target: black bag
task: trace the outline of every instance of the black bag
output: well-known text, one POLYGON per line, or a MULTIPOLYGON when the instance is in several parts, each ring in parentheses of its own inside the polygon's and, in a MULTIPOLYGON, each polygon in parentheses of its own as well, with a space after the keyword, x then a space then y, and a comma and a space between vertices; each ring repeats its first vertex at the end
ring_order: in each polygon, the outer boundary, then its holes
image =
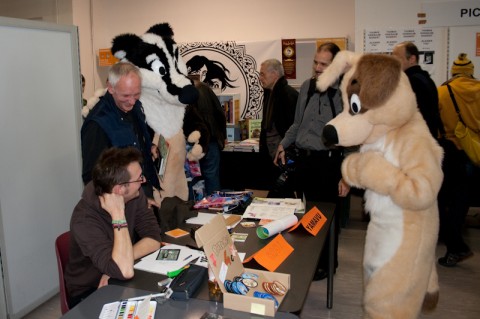
POLYGON ((198 265, 192 264, 190 267, 181 272, 178 276, 174 278, 169 287, 172 291, 170 298, 174 300, 187 300, 192 297, 201 285, 207 281, 207 268, 198 265))
POLYGON ((168 197, 163 199, 161 206, 155 213, 161 229, 162 233, 164 233, 168 231, 176 228, 183 224, 185 220, 192 217, 196 217, 198 214, 196 211, 192 210, 193 203, 184 201, 176 196, 174 197, 168 197))

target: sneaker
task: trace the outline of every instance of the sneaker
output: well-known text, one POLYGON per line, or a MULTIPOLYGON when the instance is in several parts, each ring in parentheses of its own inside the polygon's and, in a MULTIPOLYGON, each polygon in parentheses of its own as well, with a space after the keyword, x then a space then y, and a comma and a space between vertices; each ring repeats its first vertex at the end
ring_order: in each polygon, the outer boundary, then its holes
POLYGON ((468 252, 454 253, 447 252, 445 256, 438 259, 438 263, 443 266, 446 267, 453 267, 458 263, 467 259, 473 256, 473 252, 471 251, 466 251, 468 252))

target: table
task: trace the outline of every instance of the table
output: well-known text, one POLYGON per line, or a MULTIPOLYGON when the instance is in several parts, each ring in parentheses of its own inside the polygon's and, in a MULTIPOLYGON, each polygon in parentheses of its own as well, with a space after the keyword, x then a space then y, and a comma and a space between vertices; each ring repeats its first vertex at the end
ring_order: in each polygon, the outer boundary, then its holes
MULTIPOLYGON (((222 303, 215 302, 196 299, 191 299, 187 301, 181 301, 158 299, 155 318, 200 318, 207 312, 222 315, 228 318, 247 319, 251 319, 253 314, 228 309, 224 309, 222 303)), ((147 295, 151 293, 149 291, 110 284, 97 290, 60 318, 63 319, 90 319, 98 317, 104 304, 133 297, 147 295)), ((275 317, 281 319, 295 319, 299 317, 289 313, 282 313, 278 312, 275 317)), ((255 315, 255 318, 264 318, 261 316, 255 315)))
MULTIPOLYGON (((286 240, 294 249, 291 255, 277 268, 276 272, 291 274, 290 283, 290 290, 280 306, 279 311, 300 314, 309 290, 310 285, 317 268, 317 263, 329 229, 334 229, 334 212, 335 204, 327 203, 307 202, 306 212, 315 205, 328 218, 325 225, 315 237, 301 227, 290 233, 284 231, 282 234, 286 240)), ((158 291, 158 282, 167 276, 136 270, 135 275, 132 279, 125 281, 110 279, 110 283, 154 292, 158 291)), ((265 246, 275 237, 264 240, 258 238, 255 232, 256 228, 244 228, 239 225, 233 230, 249 234, 245 243, 236 242, 235 246, 239 252, 245 252, 247 257, 265 246)), ((327 306, 330 310, 333 305, 334 233, 330 231, 329 264, 327 283, 327 306)), ((176 239, 165 236, 165 240, 172 243, 184 245, 195 245, 195 241, 190 236, 186 236, 176 239)), ((194 297, 203 300, 209 300, 207 281, 194 297)), ((247 268, 264 269, 253 261, 243 265, 247 268)), ((186 224, 180 227, 188 231, 194 226, 186 224)))

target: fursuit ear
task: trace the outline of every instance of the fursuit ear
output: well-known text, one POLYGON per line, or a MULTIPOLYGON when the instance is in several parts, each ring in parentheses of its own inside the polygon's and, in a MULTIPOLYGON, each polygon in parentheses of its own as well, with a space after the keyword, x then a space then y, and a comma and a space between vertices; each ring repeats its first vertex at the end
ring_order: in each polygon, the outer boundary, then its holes
POLYGON ((345 73, 357 62, 361 55, 353 52, 344 50, 337 53, 337 54, 332 62, 319 77, 316 84, 319 91, 322 92, 326 91, 328 87, 334 83, 345 73))
POLYGON ((135 34, 123 34, 115 37, 112 41, 112 46, 111 51, 113 55, 117 58, 121 60, 125 59, 131 52, 130 51, 134 48, 141 46, 143 40, 135 34))
POLYGON ((172 29, 168 23, 159 23, 161 24, 157 24, 149 28, 149 30, 145 33, 152 33, 157 35, 163 38, 173 38, 173 36, 174 34, 172 29))
MULTIPOLYGON (((391 56, 378 54, 365 54, 359 61, 356 68, 356 74, 351 78, 356 80, 360 88, 359 93, 359 97, 363 105, 373 108, 385 103, 396 89, 400 80, 400 76, 402 72, 400 61, 391 56)), ((347 92, 350 96, 350 91, 347 87, 347 92)))

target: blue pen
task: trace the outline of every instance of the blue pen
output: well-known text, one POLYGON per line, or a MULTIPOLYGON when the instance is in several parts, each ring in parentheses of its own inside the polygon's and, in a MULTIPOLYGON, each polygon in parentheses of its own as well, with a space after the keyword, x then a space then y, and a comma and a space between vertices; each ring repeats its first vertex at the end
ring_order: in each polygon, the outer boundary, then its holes
POLYGON ((187 257, 182 260, 185 261, 193 256, 191 255, 187 256, 187 257))

